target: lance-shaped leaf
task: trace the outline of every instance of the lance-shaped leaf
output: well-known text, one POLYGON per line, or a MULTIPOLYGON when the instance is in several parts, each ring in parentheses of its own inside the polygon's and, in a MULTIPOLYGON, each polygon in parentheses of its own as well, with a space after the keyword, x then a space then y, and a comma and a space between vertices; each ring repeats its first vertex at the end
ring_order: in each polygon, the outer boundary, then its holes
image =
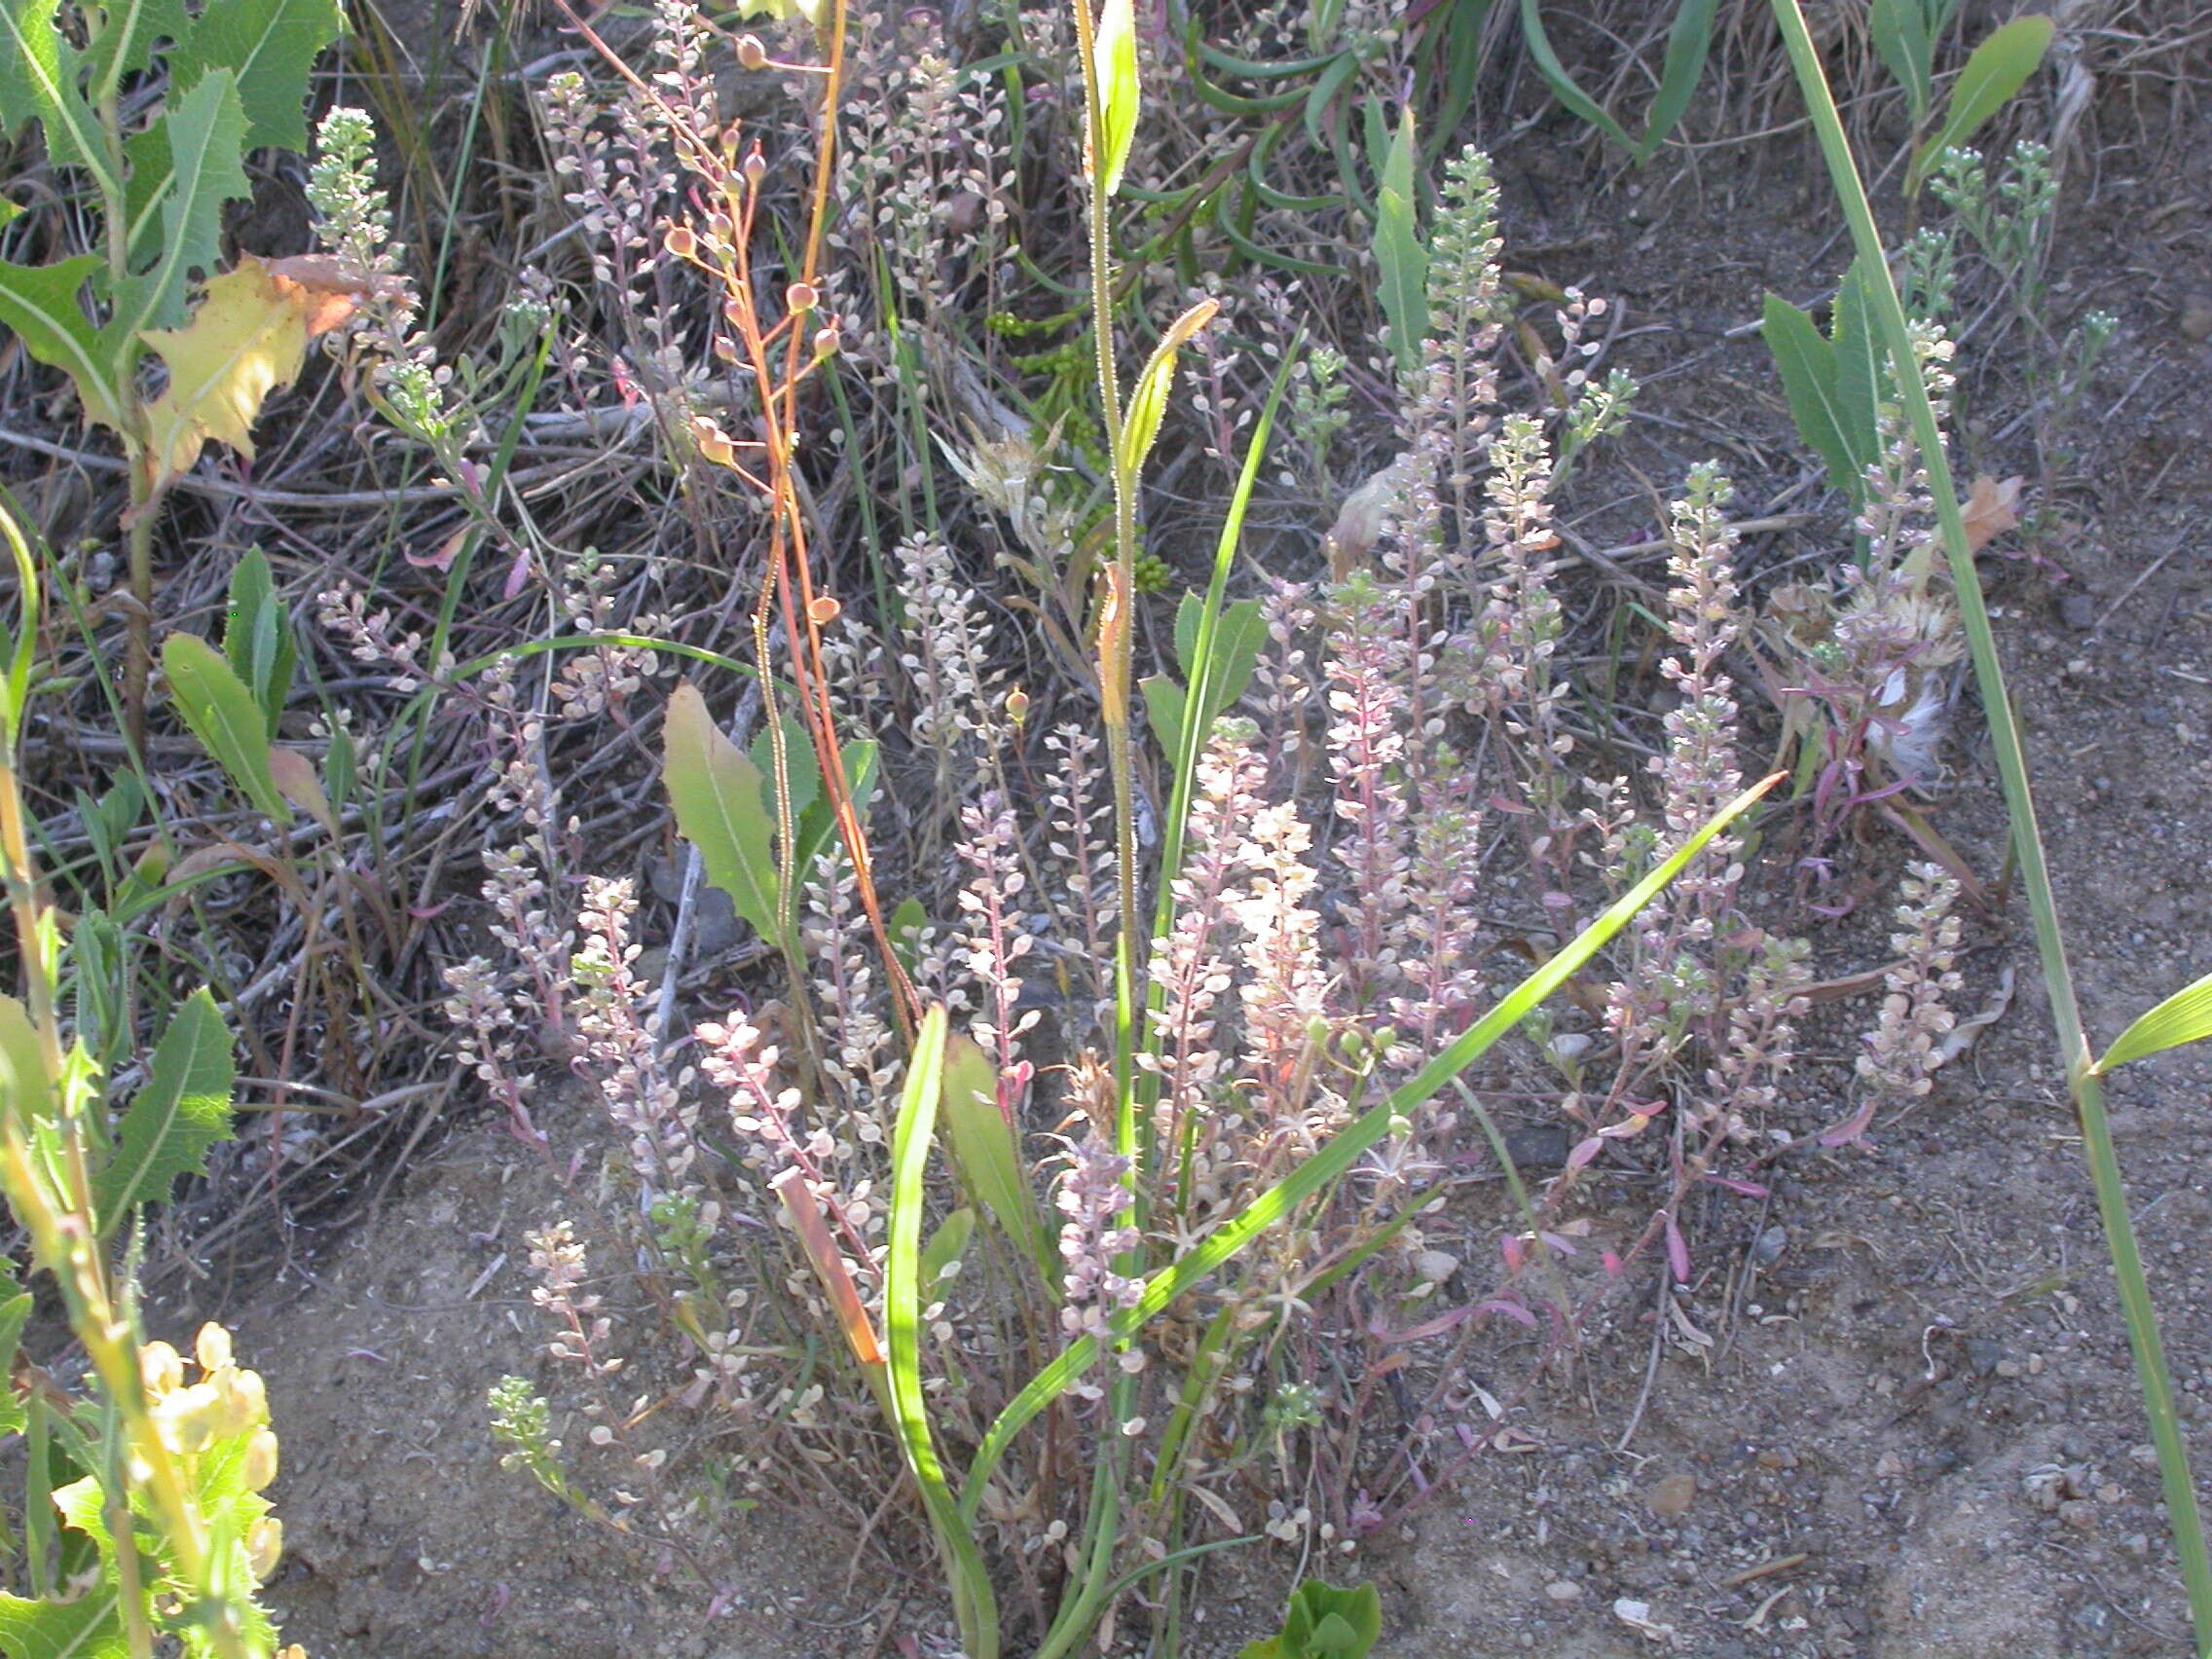
POLYGON ((2098 1075, 2108 1074, 2119 1066, 2212 1036, 2212 975, 2208 975, 2178 991, 2133 1021, 2093 1068, 2098 1075))
POLYGON ((272 748, 262 713, 247 689, 222 656, 199 637, 175 633, 163 644, 163 662, 171 697, 201 746, 221 764, 258 810, 280 826, 290 826, 291 812, 271 772, 272 748))
POLYGON ((249 198, 252 189, 240 163, 247 127, 234 78, 227 70, 214 72, 171 101, 157 129, 162 140, 150 147, 167 166, 165 174, 152 171, 155 158, 144 151, 133 153, 132 187, 127 208, 136 216, 145 211, 130 204, 133 199, 159 210, 160 232, 148 264, 125 277, 116 290, 114 314, 101 335, 109 355, 118 361, 147 330, 172 328, 185 320, 191 274, 213 272, 219 262, 223 208, 228 202, 249 198))
POLYGON ((1133 0, 1104 0, 1094 38, 1094 72, 1101 116, 1101 131, 1092 135, 1092 172, 1101 197, 1111 198, 1118 190, 1133 139, 1140 109, 1140 92, 1133 0))
MULTIPOLYGON (((1196 658, 1203 603, 1196 593, 1186 595, 1178 612, 1175 639, 1177 656, 1189 683, 1199 686, 1200 744, 1207 742, 1214 720, 1240 698, 1249 683, 1267 639, 1266 621, 1258 601, 1243 601, 1221 609, 1202 674, 1196 658)), ((1150 718, 1164 751, 1171 756, 1180 756, 1188 692, 1163 676, 1151 676, 1141 683, 1150 718)))
POLYGON ((231 1037, 210 994, 203 988, 180 1005, 154 1051, 147 1081, 124 1118, 115 1154, 93 1181, 100 1235, 112 1235, 136 1203, 166 1198, 178 1176, 204 1172, 206 1154, 213 1145, 231 1137, 232 1089, 235 1079, 231 1037))
POLYGON ((1924 0, 1871 0, 1868 16, 1868 31, 1878 55, 1906 93, 1912 122, 1916 129, 1927 120, 1932 101, 1934 40, 1924 0))
POLYGON ((169 61, 176 85, 192 89, 203 76, 226 70, 236 75, 247 122, 248 147, 277 146, 304 154, 310 146, 304 108, 316 56, 337 38, 342 19, 337 0, 209 0, 203 13, 184 29, 169 61))
POLYGON ((785 934, 779 878, 773 852, 773 822, 767 809, 761 770, 718 728, 697 689, 685 681, 671 697, 664 730, 664 778, 681 833, 698 849, 708 880, 728 895, 738 912, 767 940, 780 941, 785 934))
POLYGON ((1381 300, 1390 330, 1390 346, 1402 373, 1412 373, 1419 367, 1429 324, 1427 294, 1427 255, 1419 240, 1417 220, 1415 164, 1418 149, 1413 106, 1402 108, 1400 122, 1385 156, 1378 192, 1373 249, 1381 276, 1381 300))
POLYGON ((1825 461, 1833 486, 1849 492, 1856 474, 1849 425, 1840 404, 1836 351, 1807 313, 1774 293, 1767 294, 1762 331, 1782 379, 1788 406, 1801 437, 1825 461))
POLYGON ((803 1251, 830 1298, 837 1319, 857 1361, 871 1373, 871 1386, 881 1387, 881 1372, 885 1362, 882 1347, 865 1303, 805 1177, 795 1169, 785 1170, 772 1184, 803 1251))
POLYGON ((224 638, 225 656, 262 709, 270 737, 276 738, 298 656, 289 615, 277 595, 267 556, 257 547, 248 550, 235 570, 230 587, 224 638))
POLYGON ((952 1155, 965 1186, 978 1198, 1019 1250, 1040 1264, 1048 1287, 1057 1286, 1057 1268, 1043 1218, 1026 1176, 1018 1127, 1000 1107, 998 1069, 980 1046, 964 1034, 952 1034, 947 1041, 943 1064, 943 1117, 950 1133, 952 1155))
POLYGON ((1124 417, 1116 459, 1125 478, 1132 481, 1138 476, 1161 428, 1171 390, 1179 351, 1219 311, 1219 302, 1207 298, 1194 306, 1175 319, 1152 353, 1134 386, 1124 417))
POLYGON ((122 431, 120 375, 78 299, 86 283, 104 267, 97 255, 84 255, 38 268, 0 261, 0 322, 11 328, 33 358, 69 374, 87 420, 122 431))
POLYGON ((1961 146, 2022 88, 2039 67, 2053 37, 2055 23, 2049 16, 2032 15, 2016 18, 1986 37, 1971 55, 1952 90, 1944 119, 1936 134, 1915 153, 1905 181, 1908 194, 1917 192, 1932 163, 1947 148, 1961 146))

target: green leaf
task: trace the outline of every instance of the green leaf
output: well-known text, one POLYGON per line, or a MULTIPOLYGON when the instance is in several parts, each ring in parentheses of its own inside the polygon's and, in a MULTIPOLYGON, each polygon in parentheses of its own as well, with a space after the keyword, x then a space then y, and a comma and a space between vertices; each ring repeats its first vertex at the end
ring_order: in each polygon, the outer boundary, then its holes
POLYGON ((105 21, 84 55, 95 104, 102 93, 114 90, 123 75, 152 68, 156 45, 181 39, 189 21, 182 0, 119 0, 105 9, 105 21))
POLYGON ((1638 145, 1614 118, 1579 88, 1561 62, 1543 25, 1539 0, 1520 0, 1524 41, 1532 61, 1561 103, 1572 113, 1609 136, 1624 149, 1633 153, 1638 145))
POLYGON ((324 782, 327 798, 341 811, 350 800, 358 776, 358 758, 354 743, 345 727, 332 720, 330 724, 330 740, 324 767, 324 782))
POLYGON ((1180 754, 1182 747, 1185 695, 1183 688, 1166 675, 1153 675, 1143 679, 1140 683, 1149 720, 1163 752, 1171 756, 1180 754))
POLYGON ((292 824, 292 810, 276 788, 270 766, 271 744, 261 709, 226 660, 196 635, 172 634, 164 644, 163 660, 170 696, 201 746, 224 767, 257 810, 282 828, 292 824))
POLYGON ((54 1083, 41 1042, 23 1004, 16 997, 0 995, 0 1102, 9 1118, 27 1133, 55 1116, 54 1083))
POLYGON ((2212 975, 2208 975, 2173 994, 2132 1022, 2092 1069, 2098 1075, 2106 1075, 2120 1065, 2212 1037, 2212 975))
POLYGON ((1382 166, 1378 194, 1373 247, 1381 277, 1381 303, 1389 325, 1391 349, 1402 374, 1412 374, 1420 367, 1429 324, 1427 294, 1427 254, 1418 232, 1414 164, 1418 153, 1414 109, 1405 105, 1382 166))
POLYGON ((1269 636, 1263 606, 1257 601, 1244 601, 1224 607, 1218 617, 1203 666, 1195 660, 1200 640, 1203 604, 1196 593, 1187 594, 1178 612, 1176 634, 1178 658, 1191 681, 1202 683, 1200 719, 1209 730, 1213 719, 1236 703, 1247 689, 1269 636))
POLYGON ((123 1119, 115 1154, 92 1183, 101 1236, 112 1236, 136 1203, 166 1199, 178 1176, 204 1172, 206 1154, 212 1146, 231 1137, 232 1092, 235 1080, 231 1036, 209 992, 203 988, 180 1004, 154 1051, 146 1082, 123 1119))
POLYGON ((41 123, 50 159, 57 164, 82 167, 92 174, 103 197, 119 196, 121 185, 109 166, 104 130, 83 90, 84 56, 63 36, 57 26, 58 0, 9 0, 0 7, 0 137, 12 141, 33 118, 41 123))
POLYGON ((276 738, 291 685, 297 653, 289 614, 276 595, 270 562, 257 546, 240 559, 231 581, 224 638, 224 649, 232 668, 262 707, 271 740, 276 738))
POLYGON ((1884 353, 1869 308, 1864 266, 1855 261, 1840 284, 1833 306, 1832 341, 1835 369, 1835 418, 1852 462, 1853 498, 1863 495, 1863 471, 1878 459, 1879 409, 1884 387, 1884 353))
POLYGON ((1838 372, 1835 350, 1821 333, 1809 314, 1770 291, 1765 302, 1763 333, 1782 379, 1790 413, 1802 438, 1825 461, 1833 486, 1857 498, 1856 474, 1847 424, 1839 404, 1838 372))
MULTIPOLYGON (((808 727, 799 719, 787 716, 781 721, 792 798, 789 809, 795 824, 810 812, 821 795, 822 772, 808 727)), ((774 806, 777 800, 773 736, 765 725, 746 751, 762 777, 766 799, 774 806)), ((772 820, 780 824, 780 813, 771 813, 772 820)))
POLYGON ((203 14, 184 31, 169 59, 174 84, 191 90, 205 76, 227 71, 235 76, 247 124, 246 147, 276 146, 304 154, 310 148, 305 108, 315 59, 338 36, 343 18, 337 0, 209 0, 203 14))
POLYGON ((1093 136, 1093 172, 1101 198, 1111 198, 1118 191, 1136 129, 1141 103, 1133 0, 1104 0, 1093 44, 1093 63, 1102 129, 1093 136))
POLYGON ((1133 482, 1139 475, 1164 417, 1179 351, 1219 310, 1218 302, 1209 298, 1195 305, 1175 319, 1155 349, 1137 380, 1124 414, 1116 459, 1124 478, 1133 482))
POLYGON ((34 1302, 30 1294, 21 1289, 12 1271, 0 1269, 0 1291, 7 1293, 0 1301, 0 1437, 21 1435, 28 1426, 28 1412, 12 1383, 20 1339, 34 1302))
POLYGON ((0 262, 0 321, 12 329, 34 359, 69 374, 88 421, 123 430, 121 381, 79 299, 85 283, 104 268, 97 255, 86 255, 39 267, 0 262))
MULTIPOLYGON (((794 831, 794 855, 791 863, 793 880, 800 885, 816 867, 837 832, 836 814, 827 796, 808 802, 800 814, 794 831)), ((857 740, 844 746, 843 760, 847 786, 854 812, 865 820, 878 777, 879 746, 871 740, 857 740)))
POLYGON ((922 1252, 919 1278, 924 1303, 938 1298, 946 1273, 952 1265, 964 1258, 974 1235, 977 1219, 973 1208, 963 1207, 953 1211, 936 1230, 922 1252))
MULTIPOLYGON (((1707 844, 1779 781, 1779 773, 1742 793, 1640 883, 1505 996, 1411 1080, 1338 1132, 1280 1182, 1252 1200, 1243 1211, 1217 1227, 1200 1243, 1150 1277, 1137 1304, 1112 1317, 1114 1340, 1125 1341, 1256 1239, 1351 1170, 1361 1157, 1548 999, 1686 867, 1707 844)), ((1020 1431, 1089 1370, 1100 1356, 1099 1339, 1085 1335, 1040 1371, 994 1419, 969 1467, 961 1508, 972 1520, 992 1475, 1020 1431)))
POLYGON ((120 1619, 118 1596, 104 1579, 81 1597, 67 1602, 31 1600, 0 1595, 0 1650, 13 1659, 129 1659, 130 1648, 120 1619))
POLYGON ((1944 149, 1961 145, 2024 87, 2041 63, 2055 31, 2052 18, 2032 14, 2016 18, 1986 37, 1972 55, 1951 91, 1947 111, 1937 133, 1915 153, 1905 183, 1908 194, 1916 193, 1929 166, 1944 149))
POLYGON ((952 1158, 966 1188, 975 1195, 1019 1250, 1039 1264, 1047 1289, 1057 1292, 1057 1260, 1026 1173, 1018 1129, 999 1107, 997 1068, 979 1045, 964 1034, 949 1037, 942 1068, 942 1112, 950 1136, 952 1158))
POLYGON ((1887 67, 1906 92, 1913 127, 1916 130, 1927 119, 1932 104, 1934 41, 1924 0, 1871 0, 1868 22, 1872 43, 1887 67))
POLYGON ((774 826, 767 809, 762 772, 718 728, 697 689, 685 681, 671 697, 664 735, 664 778, 681 833, 699 850, 708 879, 730 897, 737 910, 764 940, 781 944, 785 935, 779 877, 773 854, 774 826))
POLYGON ((947 1019, 941 1005, 927 1012, 917 1035, 893 1137, 893 1180, 884 1279, 884 1309, 891 1415, 944 1560, 966 1652, 996 1653, 998 1615, 989 1577, 972 1534, 971 1524, 951 1494, 934 1444, 920 1364, 920 1292, 919 1232, 925 1205, 924 1179, 945 1070, 947 1019))
POLYGON ((134 161, 132 196, 160 209, 161 237, 151 264, 124 278, 117 289, 115 313, 101 332, 103 347, 113 361, 125 361, 145 330, 174 328, 186 321, 191 274, 214 275, 220 261, 224 203, 248 198, 252 191, 241 163, 246 124, 234 77, 226 70, 216 70, 169 103, 160 125, 162 139, 149 149, 167 149, 167 173, 141 181, 146 161, 134 161))
POLYGON ((1687 110, 1709 57, 1717 0, 1680 0, 1670 33, 1658 91, 1647 113, 1645 132, 1635 148, 1635 160, 1640 166, 1649 162, 1687 110))

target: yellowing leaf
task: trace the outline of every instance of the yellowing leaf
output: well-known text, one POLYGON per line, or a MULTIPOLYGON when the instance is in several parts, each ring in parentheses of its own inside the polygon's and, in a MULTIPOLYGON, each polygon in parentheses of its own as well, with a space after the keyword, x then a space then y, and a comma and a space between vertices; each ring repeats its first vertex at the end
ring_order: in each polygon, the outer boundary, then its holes
POLYGON ((342 320, 328 295, 277 274, 257 258, 245 256, 236 269, 209 281, 204 299, 183 329, 143 332, 142 338, 169 366, 169 388, 148 411, 154 454, 164 481, 191 467, 207 439, 219 440, 249 459, 255 453, 250 429, 268 393, 297 377, 309 339, 342 320))
POLYGON ((2017 510, 2024 484, 2023 477, 2015 476, 2000 482, 1987 473, 1976 476, 1962 511, 1970 549, 1977 552, 1996 536, 2018 527, 2020 522, 2017 510))

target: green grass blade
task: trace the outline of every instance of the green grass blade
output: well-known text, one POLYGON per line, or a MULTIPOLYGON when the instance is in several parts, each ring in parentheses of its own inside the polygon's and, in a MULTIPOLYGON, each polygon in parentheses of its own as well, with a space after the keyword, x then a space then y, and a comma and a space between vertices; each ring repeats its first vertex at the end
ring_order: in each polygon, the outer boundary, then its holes
POLYGON ((1914 364, 1909 324, 1887 264, 1877 224, 1818 54, 1797 0, 1771 0, 1867 280, 1867 287, 1928 477, 2010 820, 2012 849, 2033 920, 2063 1067, 2071 1083, 2155 1446, 2158 1454, 2165 1500, 2201 1659, 2212 1659, 2212 1567, 2167 1364, 2098 1076, 2091 1065, 2038 824, 2021 736, 2012 713, 1955 484, 1931 401, 1914 364))
MULTIPOLYGON (((1711 839, 1782 779, 1778 773, 1739 796, 1669 859, 1520 984, 1408 1083, 1342 1130, 1303 1164, 1174 1264, 1150 1277, 1139 1302, 1113 1319, 1115 1339, 1124 1341, 1309 1198, 1348 1173, 1362 1154, 1388 1134, 1394 1123, 1434 1095, 1551 995, 1680 873, 1711 839)), ((990 1476, 1020 1430, 1092 1367, 1101 1351, 1097 1339, 1085 1336, 1044 1368, 1002 1412, 986 1433, 968 1473, 962 1512, 972 1520, 990 1476)))
POLYGON ((947 1033, 946 1012, 940 1006, 927 1013, 917 1035, 894 1135, 893 1186, 885 1273, 885 1319, 887 1334, 889 1393, 895 1425, 945 1559, 966 1653, 973 1659, 997 1659, 999 1641, 995 1599, 966 1514, 950 1493, 934 1443, 920 1371, 920 1231, 925 1204, 924 1181, 942 1081, 947 1033))
POLYGON ((1682 0, 1670 31, 1659 89, 1648 111, 1644 135, 1635 148, 1635 159, 1640 166, 1650 160, 1686 112, 1709 58, 1717 0, 1682 0))
POLYGON ((1596 128, 1634 155, 1638 144, 1612 116, 1581 90, 1561 62, 1541 19, 1540 0, 1520 0, 1525 44, 1538 71, 1560 102, 1573 114, 1596 128))
POLYGON ((2212 975, 2208 975, 2172 995, 2131 1023, 2092 1069, 2099 1076, 2109 1075, 2116 1067, 2212 1036, 2212 975))

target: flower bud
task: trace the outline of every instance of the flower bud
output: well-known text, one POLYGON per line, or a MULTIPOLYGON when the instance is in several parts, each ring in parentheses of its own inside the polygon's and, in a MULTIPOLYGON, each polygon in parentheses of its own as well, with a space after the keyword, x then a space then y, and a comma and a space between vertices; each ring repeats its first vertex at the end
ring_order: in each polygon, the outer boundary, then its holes
POLYGON ((764 47, 756 36, 748 34, 740 37, 736 45, 736 55, 741 68, 756 71, 767 66, 769 59, 764 47))
POLYGON ((147 1393, 157 1399, 182 1386, 183 1375, 181 1358, 171 1345, 159 1341, 146 1344, 139 1352, 141 1372, 147 1393))
POLYGON ((817 359, 826 358, 834 354, 839 350, 841 343, 839 329, 834 323, 817 331, 813 339, 813 349, 817 359))
POLYGON ((247 1539, 248 1565, 257 1582, 266 1583, 276 1567, 282 1552, 282 1524, 276 1516, 264 1518, 252 1530, 247 1539))
POLYGON ((197 1336, 195 1346, 196 1359, 203 1372, 212 1373, 233 1363, 233 1347, 230 1334, 221 1326, 212 1321, 203 1324, 197 1336))
POLYGON ((275 1432, 265 1426, 255 1431, 246 1449, 242 1468, 244 1483, 249 1491, 259 1492, 266 1489, 276 1479, 279 1464, 279 1446, 275 1432))
POLYGON ((683 224, 671 224, 664 235, 664 247, 669 255, 677 259, 688 260, 696 257, 697 241, 695 234, 690 226, 683 224))
POLYGON ((785 295, 787 311, 795 316, 812 311, 818 303, 819 297, 814 285, 804 282, 793 282, 788 286, 785 295))

